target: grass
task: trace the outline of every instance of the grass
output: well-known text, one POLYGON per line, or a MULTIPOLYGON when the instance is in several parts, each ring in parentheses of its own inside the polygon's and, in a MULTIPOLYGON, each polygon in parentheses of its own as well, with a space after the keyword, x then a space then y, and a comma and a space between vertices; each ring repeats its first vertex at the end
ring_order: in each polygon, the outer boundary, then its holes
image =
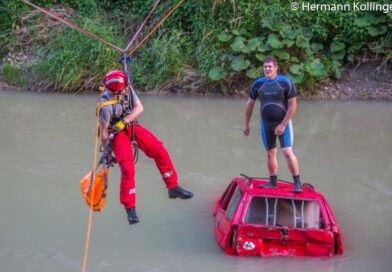
POLYGON ((27 81, 21 77, 21 73, 20 73, 19 69, 11 64, 5 63, 7 64, 3 64, 1 69, 3 80, 4 80, 8 83, 14 85, 19 86, 21 87, 26 85, 27 83, 27 81))

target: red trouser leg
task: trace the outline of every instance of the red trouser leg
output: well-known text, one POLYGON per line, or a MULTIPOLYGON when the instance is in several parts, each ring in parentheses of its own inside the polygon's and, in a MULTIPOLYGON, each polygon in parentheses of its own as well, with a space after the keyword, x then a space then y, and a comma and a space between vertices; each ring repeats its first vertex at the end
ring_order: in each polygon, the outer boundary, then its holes
POLYGON ((116 157, 116 160, 120 167, 121 171, 120 196, 120 201, 123 205, 125 209, 131 208, 135 207, 136 202, 135 183, 135 170, 133 158, 133 151, 131 142, 129 136, 123 131, 116 135, 112 141, 112 145, 113 151, 116 157))
POLYGON ((140 125, 138 123, 135 127, 135 133, 136 141, 140 149, 150 158, 154 159, 157 167, 162 176, 162 178, 166 185, 168 189, 177 187, 178 185, 177 174, 173 165, 170 157, 162 142, 155 137, 152 133, 140 125))

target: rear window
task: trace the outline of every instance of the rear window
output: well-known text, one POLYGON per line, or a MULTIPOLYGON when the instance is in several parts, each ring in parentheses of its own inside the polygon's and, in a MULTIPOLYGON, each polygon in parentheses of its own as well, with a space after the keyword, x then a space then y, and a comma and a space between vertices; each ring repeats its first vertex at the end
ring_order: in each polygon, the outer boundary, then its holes
POLYGON ((299 200, 295 200, 279 198, 253 197, 247 211, 245 218, 245 223, 275 226, 283 226, 306 229, 316 229, 323 228, 323 223, 321 218, 320 209, 317 201, 299 200))

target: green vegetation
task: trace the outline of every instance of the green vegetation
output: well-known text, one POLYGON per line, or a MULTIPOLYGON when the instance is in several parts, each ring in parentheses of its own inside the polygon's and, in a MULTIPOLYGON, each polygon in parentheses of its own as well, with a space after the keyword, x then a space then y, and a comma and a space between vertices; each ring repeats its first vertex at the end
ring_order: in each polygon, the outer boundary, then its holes
POLYGON ((25 86, 27 82, 26 81, 26 80, 21 77, 21 74, 18 68, 12 65, 8 64, 3 64, 5 65, 2 65, 1 73, 4 81, 5 81, 10 84, 12 84, 18 86, 25 86))
POLYGON ((9 64, 4 64, 2 67, 2 73, 4 80, 11 83, 12 82, 16 80, 19 76, 19 70, 15 67, 9 64))
MULTIPOLYGON (((102 73, 109 70, 117 67, 118 53, 114 50, 94 40, 87 38, 82 34, 74 30, 66 29, 62 29, 59 33, 54 35, 45 43, 36 45, 36 52, 39 57, 43 61, 31 67, 40 78, 50 79, 50 87, 57 90, 88 90, 96 87, 96 84, 100 82, 102 73)), ((90 30, 111 43, 115 43, 115 38, 112 33, 119 33, 107 24, 99 18, 93 21, 88 18, 81 18, 79 22, 80 26, 90 30)), ((118 36, 116 40, 121 40, 118 36)))
MULTIPOLYGON (((166 85, 169 81, 181 84, 193 84, 181 79, 187 77, 189 67, 198 74, 191 79, 203 82, 203 93, 206 88, 223 93, 232 93, 242 89, 262 74, 262 61, 265 56, 272 55, 278 58, 282 72, 290 76, 302 92, 310 92, 316 83, 328 78, 340 78, 345 64, 355 63, 364 55, 371 56, 385 64, 392 59, 392 12, 372 11, 361 12, 355 11, 293 11, 288 0, 269 1, 253 0, 187 0, 170 18, 133 56, 132 68, 134 82, 141 89, 151 89, 166 85)), ((0 3, 0 58, 10 53, 23 51, 31 56, 31 61, 25 65, 34 82, 45 82, 48 88, 65 91, 91 90, 97 87, 104 73, 108 70, 118 68, 118 52, 76 31, 61 25, 34 11, 20 1, 4 0, 0 3)), ((124 47, 153 5, 154 0, 117 0, 113 1, 73 0, 34 0, 35 4, 51 9, 69 20, 120 47, 124 47)), ((171 0, 162 2, 152 16, 149 25, 153 25, 179 1, 171 0)), ((388 4, 389 0, 377 0, 379 4, 388 4)))

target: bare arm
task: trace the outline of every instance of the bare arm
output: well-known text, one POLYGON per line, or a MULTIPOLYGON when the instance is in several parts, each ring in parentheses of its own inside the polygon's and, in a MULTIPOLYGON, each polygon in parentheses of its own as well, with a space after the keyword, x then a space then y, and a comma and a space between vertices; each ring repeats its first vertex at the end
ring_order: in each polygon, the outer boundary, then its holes
POLYGON ((296 97, 295 97, 288 100, 288 108, 285 116, 281 123, 276 127, 275 132, 276 135, 282 135, 284 132, 286 126, 295 114, 297 109, 297 101, 296 97))
POLYGON ((134 105, 131 112, 123 118, 125 121, 130 123, 131 122, 135 121, 141 115, 144 110, 142 103, 141 104, 140 100, 137 100, 134 105))
POLYGON ((245 136, 249 135, 250 130, 249 125, 253 111, 254 106, 255 102, 256 101, 248 97, 247 103, 246 101, 245 111, 245 115, 244 119, 243 128, 242 130, 245 136))
POLYGON ((103 150, 106 150, 106 147, 108 143, 108 131, 109 123, 101 123, 100 126, 101 143, 102 143, 103 150))
POLYGON ((105 150, 109 140, 108 135, 108 131, 109 123, 106 123, 102 124, 101 122, 100 127, 101 142, 104 150, 105 150))

